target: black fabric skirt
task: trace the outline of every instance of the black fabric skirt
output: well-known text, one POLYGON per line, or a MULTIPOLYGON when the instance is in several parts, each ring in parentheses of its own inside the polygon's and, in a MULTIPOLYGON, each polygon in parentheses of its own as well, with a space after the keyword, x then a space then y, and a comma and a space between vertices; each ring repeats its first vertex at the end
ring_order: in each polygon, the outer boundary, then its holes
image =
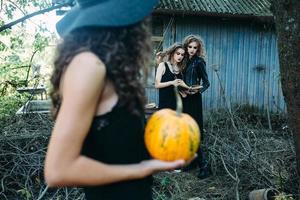
POLYGON ((189 95, 185 98, 183 98, 183 112, 189 114, 198 124, 200 129, 201 137, 201 141, 203 138, 203 118, 202 99, 202 95, 199 93, 193 95, 189 95))

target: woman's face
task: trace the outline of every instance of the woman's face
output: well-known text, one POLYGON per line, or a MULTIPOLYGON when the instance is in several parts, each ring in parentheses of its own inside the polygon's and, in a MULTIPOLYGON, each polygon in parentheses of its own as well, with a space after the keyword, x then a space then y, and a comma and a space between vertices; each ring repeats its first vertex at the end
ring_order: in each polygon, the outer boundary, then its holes
POLYGON ((173 58, 174 62, 179 63, 183 60, 185 51, 183 48, 178 48, 177 50, 176 48, 174 55, 173 53, 173 58))
POLYGON ((188 53, 190 57, 194 56, 197 52, 199 47, 197 43, 198 42, 191 42, 190 44, 189 42, 187 49, 188 47, 188 53))

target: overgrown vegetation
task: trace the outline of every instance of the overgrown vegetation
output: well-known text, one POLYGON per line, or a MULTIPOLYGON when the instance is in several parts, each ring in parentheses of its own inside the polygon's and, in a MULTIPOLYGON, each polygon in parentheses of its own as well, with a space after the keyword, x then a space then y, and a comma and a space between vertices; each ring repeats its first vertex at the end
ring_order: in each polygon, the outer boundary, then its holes
MULTIPOLYGON (((41 18, 33 18, 16 25, 13 28, 0 31, 0 93, 0 117, 1 121, 8 116, 10 112, 15 112, 17 108, 29 98, 26 94, 22 94, 17 93, 17 88, 28 87, 35 87, 43 85, 46 86, 49 74, 51 61, 53 56, 52 44, 57 40, 53 30, 51 32, 45 21, 42 21, 41 18)), ((18 16, 26 15, 34 11, 46 8, 53 4, 51 1, 32 0, 17 0, 15 1, 1 1, 1 6, 0 10, 2 14, 0 18, 0 26, 14 20, 18 16)), ((2 123, 0 125, 1 128, 2 123)))
POLYGON ((246 106, 233 108, 233 114, 231 115, 225 110, 217 110, 207 117, 204 147, 209 154, 209 160, 213 174, 210 178, 203 180, 196 179, 197 170, 194 170, 189 173, 169 174, 162 173, 157 176, 155 189, 157 195, 157 199, 187 199, 191 198, 206 199, 247 199, 249 192, 256 189, 271 188, 275 188, 279 191, 288 194, 292 194, 293 199, 299 199, 298 186, 299 188, 299 177, 297 176, 295 154, 292 135, 286 123, 286 117, 279 114, 271 114, 270 119, 257 108, 246 106), (269 120, 271 124, 272 130, 269 127, 269 120))
POLYGON ((6 96, 0 96, 0 129, 3 129, 6 124, 7 126, 7 124, 14 115, 19 108, 24 105, 24 103, 28 100, 28 96, 27 95, 15 94, 16 95, 6 96))
MULTIPOLYGON (((232 109, 234 115, 229 115, 226 110, 217 110, 206 116, 204 149, 209 152, 209 159, 213 175, 206 179, 200 180, 196 177, 197 168, 188 172, 174 173, 159 173, 154 176, 154 185, 153 189, 154 199, 158 200, 183 199, 213 200, 224 199, 246 199, 251 190, 266 188, 275 188, 295 199, 299 199, 297 188, 299 184, 298 180, 292 136, 287 125, 285 116, 278 114, 270 114, 272 129, 270 131, 268 116, 255 108, 244 106, 232 109), (236 130, 231 123, 235 123, 236 130)), ((53 123, 48 115, 33 115, 15 116, 5 123, 1 131, 0 144, 1 158, 0 156, 1 199, 58 199, 85 199, 82 190, 74 188, 48 189, 44 183, 43 176, 43 163, 49 136, 53 123)), ((286 197, 281 192, 281 199, 286 197)))

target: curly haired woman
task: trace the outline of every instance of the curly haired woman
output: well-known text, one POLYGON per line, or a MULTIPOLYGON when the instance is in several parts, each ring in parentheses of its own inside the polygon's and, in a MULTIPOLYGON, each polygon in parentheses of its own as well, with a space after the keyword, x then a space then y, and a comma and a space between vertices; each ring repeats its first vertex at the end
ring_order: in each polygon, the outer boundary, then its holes
MULTIPOLYGON (((189 86, 193 86, 194 89, 187 92, 187 96, 183 100, 183 104, 184 112, 192 116, 197 122, 200 128, 201 138, 201 142, 204 134, 203 123, 202 93, 210 86, 206 70, 205 53, 204 44, 202 40, 198 37, 194 35, 189 35, 184 39, 183 43, 186 53, 188 60, 185 67, 183 71, 183 79, 185 83, 189 86)), ((209 172, 208 163, 205 157, 206 157, 201 147, 198 151, 198 156, 194 162, 198 164, 200 171, 198 175, 199 178, 205 178, 209 176, 209 172)))
POLYGON ((148 26, 150 21, 147 17, 157 3, 157 0, 142 1, 138 0, 78 0, 76 5, 57 25, 57 31, 63 39, 58 48, 54 71, 51 80, 53 86, 52 97, 55 122, 48 148, 45 165, 45 179, 50 187, 65 186, 83 186, 87 200, 103 199, 108 200, 131 199, 131 200, 152 199, 151 186, 151 175, 155 172, 174 169, 182 166, 185 162, 181 160, 170 162, 149 159, 144 143, 143 136, 144 131, 143 122, 144 94, 142 85, 140 81, 140 70, 147 62, 151 52, 148 26))

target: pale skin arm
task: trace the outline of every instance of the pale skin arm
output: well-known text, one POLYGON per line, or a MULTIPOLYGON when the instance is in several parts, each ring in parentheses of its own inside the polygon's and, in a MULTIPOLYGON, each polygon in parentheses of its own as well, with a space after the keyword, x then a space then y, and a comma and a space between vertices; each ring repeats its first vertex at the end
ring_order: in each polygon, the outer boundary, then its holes
POLYGON ((183 81, 180 79, 175 79, 174 81, 162 82, 161 83, 161 79, 163 75, 164 74, 166 69, 165 70, 165 65, 163 61, 162 63, 160 63, 157 69, 155 81, 155 88, 159 89, 162 88, 163 88, 171 86, 177 86, 183 81))
POLYGON ((188 90, 181 90, 179 91, 180 95, 184 98, 188 95, 186 94, 189 94, 189 90, 191 90, 191 86, 190 88, 183 80, 179 85, 184 88, 188 90))
POLYGON ((45 180, 50 187, 59 186, 101 185, 126 180, 137 179, 142 178, 159 171, 170 170, 180 167, 184 164, 183 160, 171 162, 166 162, 155 160, 150 160, 139 163, 127 165, 109 165, 89 158, 80 154, 84 140, 87 134, 96 110, 101 92, 105 86, 106 69, 103 63, 92 53, 81 53, 74 58, 68 67, 64 75, 64 81, 61 89, 63 97, 62 105, 56 120, 49 144, 45 164, 45 180))
POLYGON ((179 85, 180 86, 186 89, 191 89, 191 87, 189 86, 182 80, 179 85))

